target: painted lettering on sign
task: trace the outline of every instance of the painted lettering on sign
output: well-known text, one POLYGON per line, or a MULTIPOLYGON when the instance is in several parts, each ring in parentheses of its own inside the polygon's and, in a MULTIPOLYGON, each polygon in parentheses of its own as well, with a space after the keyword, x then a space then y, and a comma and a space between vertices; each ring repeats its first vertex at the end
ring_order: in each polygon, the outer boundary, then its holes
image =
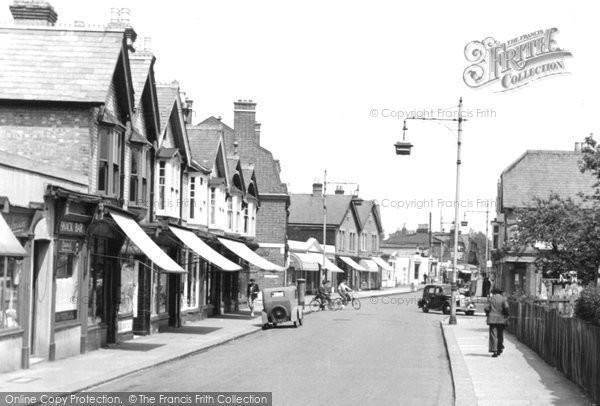
POLYGON ((85 234, 85 224, 83 223, 66 221, 62 221, 60 224, 60 233, 81 234, 85 234))

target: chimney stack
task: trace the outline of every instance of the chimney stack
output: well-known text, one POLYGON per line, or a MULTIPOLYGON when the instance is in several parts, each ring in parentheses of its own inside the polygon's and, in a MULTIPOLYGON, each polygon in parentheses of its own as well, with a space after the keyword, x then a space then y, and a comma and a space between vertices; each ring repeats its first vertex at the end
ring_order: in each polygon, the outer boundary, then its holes
POLYGON ((313 182, 313 191, 312 195, 316 197, 322 197, 323 195, 323 184, 319 182, 315 182, 314 184, 313 182))
POLYGON ((57 20, 57 14, 52 6, 47 1, 39 0, 15 0, 14 4, 9 7, 14 19, 15 23, 21 25, 54 26, 57 20))
POLYGON ((239 100, 234 103, 234 131, 237 138, 242 146, 255 144, 259 146, 259 140, 257 139, 256 126, 256 103, 251 100, 239 100))
POLYGON ((261 123, 256 122, 255 125, 255 136, 256 144, 260 145, 260 139, 261 127, 261 123))
POLYGON ((188 125, 192 125, 192 120, 193 110, 192 108, 193 104, 193 100, 186 97, 185 98, 183 104, 182 112, 184 117, 184 123, 188 125))
POLYGON ((124 30, 124 32, 128 47, 131 52, 135 52, 133 45, 137 38, 137 34, 130 24, 130 16, 131 12, 129 8, 111 8, 111 19, 108 25, 107 24, 107 29, 111 29, 124 30))
POLYGON ((336 188, 335 193, 335 195, 342 195, 344 194, 344 190, 342 186, 338 185, 336 188))

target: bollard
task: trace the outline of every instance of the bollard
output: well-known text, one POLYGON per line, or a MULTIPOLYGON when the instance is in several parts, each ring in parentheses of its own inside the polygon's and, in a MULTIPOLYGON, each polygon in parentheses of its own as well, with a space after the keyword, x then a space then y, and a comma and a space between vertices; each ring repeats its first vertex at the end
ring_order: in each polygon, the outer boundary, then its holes
POLYGON ((305 305, 305 295, 306 283, 306 279, 299 278, 298 280, 297 278, 297 285, 298 301, 299 305, 301 305, 303 309, 305 305))

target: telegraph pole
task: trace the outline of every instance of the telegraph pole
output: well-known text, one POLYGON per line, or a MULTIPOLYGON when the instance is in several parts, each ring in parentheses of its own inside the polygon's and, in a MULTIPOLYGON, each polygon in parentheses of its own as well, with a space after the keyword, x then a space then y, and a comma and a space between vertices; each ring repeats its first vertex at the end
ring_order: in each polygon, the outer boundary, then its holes
POLYGON ((454 236, 454 248, 453 267, 451 287, 451 312, 449 322, 449 324, 454 325, 457 323, 456 314, 457 281, 458 238, 459 234, 460 188, 460 179, 461 157, 462 129, 462 96, 459 101, 458 109, 457 154, 455 203, 455 213, 454 236))
POLYGON ((326 193, 326 187, 327 183, 326 179, 327 175, 327 170, 324 171, 323 186, 323 252, 322 265, 321 274, 319 280, 319 287, 323 278, 323 276, 326 272, 325 263, 326 265, 326 238, 327 216, 326 193))

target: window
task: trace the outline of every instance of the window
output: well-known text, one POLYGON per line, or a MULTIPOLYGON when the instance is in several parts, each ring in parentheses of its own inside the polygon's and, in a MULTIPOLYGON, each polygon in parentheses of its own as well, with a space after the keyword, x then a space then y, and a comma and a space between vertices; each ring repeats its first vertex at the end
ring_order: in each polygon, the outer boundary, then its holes
POLYGON ((195 215, 196 195, 196 177, 194 176, 190 176, 190 180, 189 199, 189 207, 190 205, 189 217, 190 219, 194 219, 195 215))
POLYGON ((121 180, 121 165, 122 143, 122 136, 119 132, 105 128, 100 128, 99 133, 99 154, 98 183, 97 188, 100 193, 116 197, 119 197, 122 189, 121 180))
POLYGON ((499 247, 499 227, 498 225, 494 225, 493 228, 493 246, 492 244, 493 249, 498 249, 499 247))
POLYGON ((371 251, 373 252, 377 252, 378 250, 378 245, 377 236, 376 234, 372 234, 371 251))
POLYGON ((20 303, 18 295, 18 286, 21 278, 22 260, 17 260, 13 258, 0 257, 0 329, 19 327, 19 310, 20 303))
POLYGON ((354 251, 355 250, 356 242, 356 235, 354 232, 350 232, 349 237, 350 238, 349 245, 349 249, 350 251, 354 251))
POLYGON ((244 234, 248 234, 248 220, 249 218, 248 213, 248 209, 247 205, 244 209, 244 219, 243 230, 244 234))
POLYGON ((227 229, 233 231, 233 199, 234 198, 230 197, 227 200, 227 229))
POLYGON ((164 161, 160 161, 159 164, 159 209, 164 210, 165 208, 165 190, 166 186, 165 181, 166 183, 166 162, 164 161))
POLYGON ((74 266, 75 255, 71 253, 59 253, 57 257, 56 274, 56 278, 69 278, 73 276, 73 272, 74 266))
POLYGON ((210 225, 214 225, 216 221, 216 190, 213 186, 210 190, 210 225))
POLYGON ((198 267, 199 257, 189 250, 188 253, 182 252, 182 258, 185 262, 185 269, 187 270, 187 274, 183 275, 182 278, 183 288, 181 298, 181 308, 195 308, 198 304, 198 294, 197 290, 198 284, 198 267))
POLYGON ((131 160, 129 194, 129 201, 135 205, 143 205, 147 204, 148 196, 148 179, 150 172, 149 164, 150 166, 149 151, 133 147, 131 151, 131 160))
POLYGON ((159 272, 156 269, 153 275, 154 295, 154 301, 152 304, 152 314, 156 314, 165 313, 167 310, 167 274, 159 272))
POLYGON ((256 208, 253 204, 251 207, 251 220, 250 218, 251 229, 250 231, 251 235, 255 235, 256 229, 256 208))

